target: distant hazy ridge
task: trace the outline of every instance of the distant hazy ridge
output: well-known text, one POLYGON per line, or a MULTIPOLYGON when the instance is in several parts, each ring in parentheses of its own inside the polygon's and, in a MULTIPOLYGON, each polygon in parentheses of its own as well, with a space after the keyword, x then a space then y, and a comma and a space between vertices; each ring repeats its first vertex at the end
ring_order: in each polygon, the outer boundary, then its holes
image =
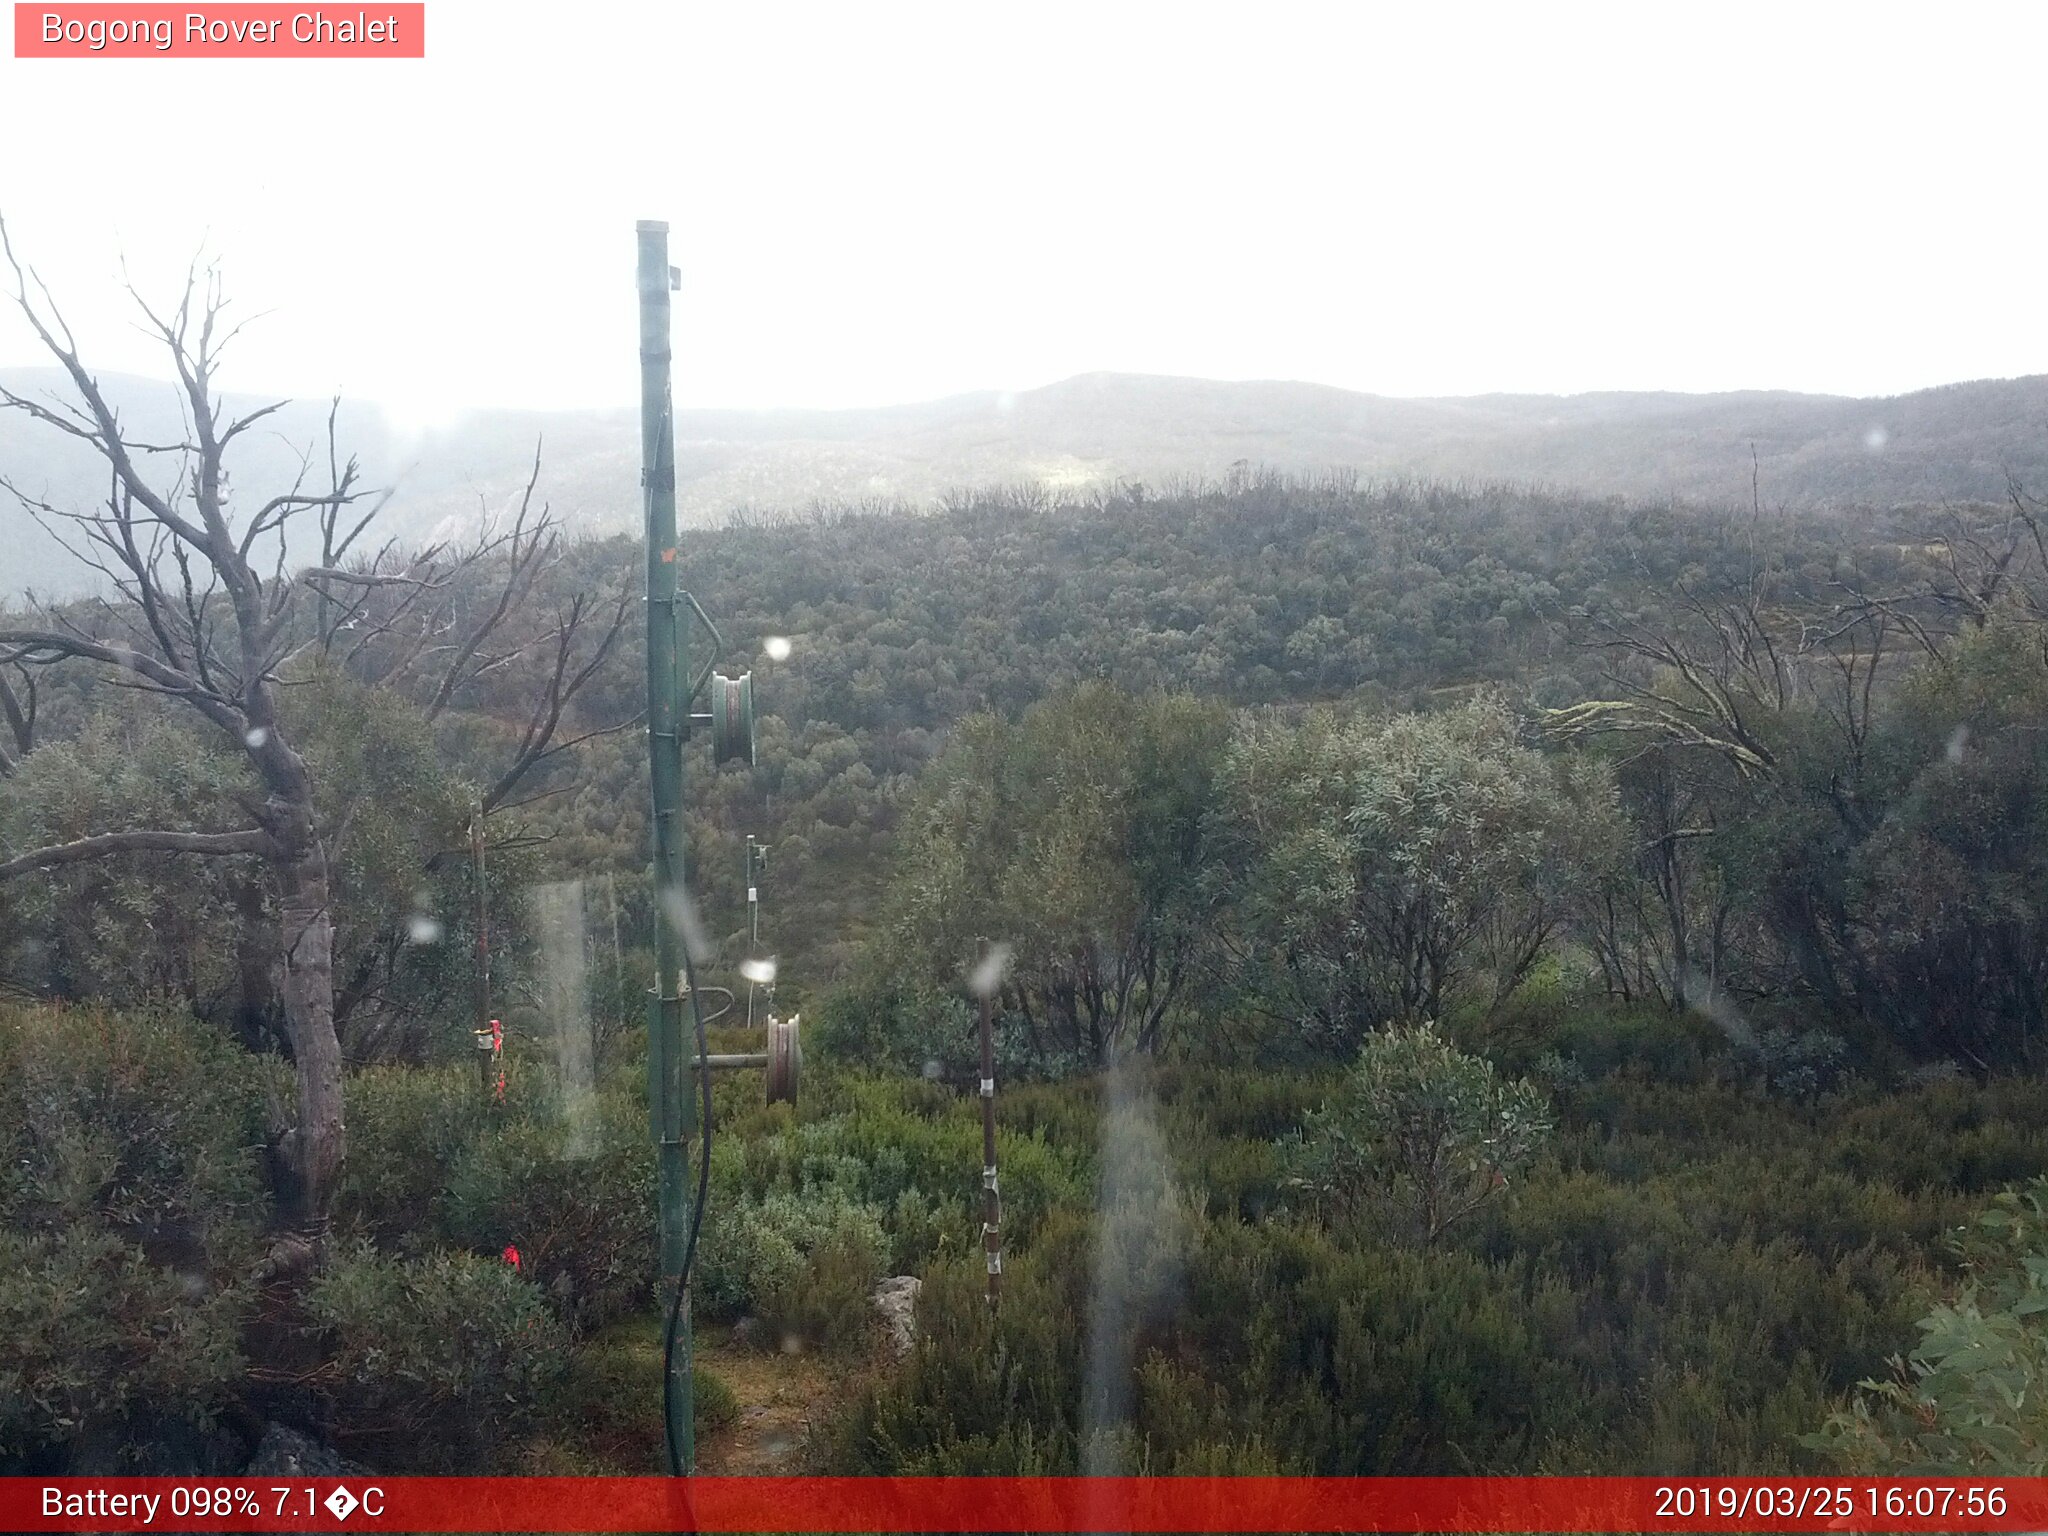
MULTIPOLYGON (((1223 478, 1237 461, 1295 472, 1347 467, 1364 475, 1536 481, 1600 495, 1748 502, 1753 443, 1766 505, 1891 505, 2002 498, 2009 472, 2048 492, 2048 376, 1960 384, 1879 400, 1766 392, 1696 395, 1653 393, 1393 399, 1317 385, 1093 374, 1013 395, 982 393, 896 407, 839 411, 684 411, 678 417, 679 500, 686 522, 711 523, 741 508, 775 511, 877 499, 926 502, 964 485, 1037 481, 1068 488, 1179 475, 1223 478)), ((522 485, 537 437, 545 440, 542 491, 573 528, 610 532, 633 526, 639 514, 637 412, 486 412, 425 436, 400 437, 369 404, 343 405, 342 448, 360 455, 369 483, 397 487, 382 528, 413 542, 473 526, 481 506, 504 507, 522 485)), ((89 507, 106 479, 87 451, 14 412, 0 412, 0 476, 59 506, 89 507)), ((297 472, 298 453, 311 446, 324 476, 326 402, 304 401, 245 437, 229 463, 250 498, 268 497, 297 472)), ((9 497, 0 496, 0 595, 79 587, 82 572, 9 497)), ((161 443, 181 436, 176 393, 155 381, 109 376, 106 387, 135 437, 161 443)), ((61 390, 54 371, 0 371, 0 381, 23 393, 61 390)))

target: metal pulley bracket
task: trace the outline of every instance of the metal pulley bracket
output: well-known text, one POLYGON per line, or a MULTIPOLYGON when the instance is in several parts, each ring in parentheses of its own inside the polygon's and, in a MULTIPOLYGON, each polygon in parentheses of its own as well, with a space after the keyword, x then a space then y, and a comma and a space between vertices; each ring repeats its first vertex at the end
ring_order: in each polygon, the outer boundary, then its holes
POLYGON ((756 725, 751 677, 749 672, 733 678, 713 673, 709 701, 714 763, 742 760, 750 767, 756 762, 756 725))
POLYGON ((768 1024, 768 1050, 760 1052, 715 1053, 691 1058, 689 1063, 695 1070, 724 1071, 765 1069, 765 1102, 796 1104, 801 1074, 801 1054, 799 1016, 793 1015, 786 1020, 770 1017, 768 1024))
MULTIPOLYGON (((721 632, 693 595, 687 592, 679 592, 678 597, 688 605, 711 639, 711 660, 706 662, 691 681, 682 703, 682 713, 687 717, 706 681, 713 673, 717 658, 726 648, 721 632)), ((679 630, 678 645, 684 644, 679 630)))
MULTIPOLYGON (((710 638, 712 659, 704 663, 688 683, 678 714, 685 735, 694 724, 703 723, 711 726, 714 764, 740 760, 752 767, 756 761, 756 732, 751 672, 730 678, 716 672, 717 657, 726 647, 721 633, 696 598, 688 592, 677 592, 677 598, 687 606, 710 638), (697 713, 693 707, 709 682, 708 710, 697 713)), ((686 648, 680 629, 676 641, 679 656, 686 648)))

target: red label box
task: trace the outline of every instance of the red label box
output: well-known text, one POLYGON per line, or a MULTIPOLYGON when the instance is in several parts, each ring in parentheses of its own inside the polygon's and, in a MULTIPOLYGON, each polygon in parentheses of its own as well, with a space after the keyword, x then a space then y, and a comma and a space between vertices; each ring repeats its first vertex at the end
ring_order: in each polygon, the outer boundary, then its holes
POLYGON ((14 55, 21 58, 425 58, 425 4, 356 0, 354 5, 243 3, 193 4, 45 3, 17 0, 14 6, 14 55))

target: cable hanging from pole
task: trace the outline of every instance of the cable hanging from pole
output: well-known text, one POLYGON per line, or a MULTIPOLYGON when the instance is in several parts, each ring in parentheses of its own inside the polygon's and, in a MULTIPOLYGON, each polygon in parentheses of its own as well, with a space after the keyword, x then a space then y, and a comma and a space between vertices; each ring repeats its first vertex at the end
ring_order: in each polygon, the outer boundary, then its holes
MULTIPOLYGON (((674 1356, 708 1194, 713 1143, 713 1103, 709 1065, 700 1065, 696 1073, 701 1089, 700 1165, 686 1244, 664 1330, 663 1355, 664 1383, 672 1379, 674 1356)), ((708 1057, 708 1026, 703 1011, 687 936, 683 937, 684 983, 691 999, 698 1061, 708 1057)), ((695 1469, 686 1466, 681 1443, 681 1428, 676 1421, 674 1394, 664 1389, 664 1430, 671 1476, 691 1475, 695 1469)))

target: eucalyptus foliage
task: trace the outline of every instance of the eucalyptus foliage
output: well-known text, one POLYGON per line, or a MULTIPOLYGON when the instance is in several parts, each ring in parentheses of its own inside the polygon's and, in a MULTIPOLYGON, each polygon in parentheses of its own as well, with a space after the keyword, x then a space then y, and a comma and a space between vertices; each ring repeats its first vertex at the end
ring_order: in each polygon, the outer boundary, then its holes
POLYGON ((1938 1476, 1958 1474, 2048 1475, 2048 1179, 2001 1193, 1961 1236, 1966 1278, 1952 1297, 1939 1302, 1919 1321, 1920 1339, 1908 1356, 1893 1361, 1892 1377, 1863 1381, 1859 1394, 1812 1441, 1860 1471, 1893 1476, 1938 1476))
POLYGON ((1236 739, 1221 771, 1244 964, 1240 974, 1253 1007, 1278 1015, 1312 1045, 1345 1051, 1385 1021, 1436 1017, 1461 983, 1484 977, 1490 996, 1503 998, 1522 980, 1565 919, 1575 888, 1612 860, 1623 835, 1611 781, 1597 763, 1551 759, 1520 743, 1516 719, 1501 696, 1484 694, 1439 713, 1378 718, 1319 712, 1296 727, 1270 718, 1252 723, 1236 739))
POLYGON ((1310 1121, 1302 1181, 1319 1199, 1345 1215, 1378 1217, 1429 1245, 1503 1193, 1511 1179, 1519 1177, 1555 1131, 1555 1117, 1542 1090, 1527 1081, 1504 1079, 1489 1060, 1460 1051, 1429 1023, 1386 1031, 1367 1040, 1333 1105, 1310 1121))
POLYGON ((896 969, 931 983, 964 986, 983 937, 1005 946, 1010 959, 999 984, 1003 1010, 1021 1019, 1036 1051, 1077 1053, 1091 1062, 1158 1046, 1194 1000, 1210 955, 1214 928, 1207 817, 1229 717, 1219 706, 1182 695, 1134 696, 1107 684, 1090 682, 1036 705, 1014 724, 986 714, 963 722, 949 751, 930 769, 906 818, 887 941, 896 969))
POLYGON ((119 1433, 134 1415, 206 1425, 234 1398, 246 1367, 242 1335, 252 1294, 258 1233, 269 1212, 261 1178, 262 1075, 254 1062, 214 1035, 167 1010, 119 1014, 98 1010, 0 1007, 0 1303, 0 1469, 48 1444, 119 1433))

